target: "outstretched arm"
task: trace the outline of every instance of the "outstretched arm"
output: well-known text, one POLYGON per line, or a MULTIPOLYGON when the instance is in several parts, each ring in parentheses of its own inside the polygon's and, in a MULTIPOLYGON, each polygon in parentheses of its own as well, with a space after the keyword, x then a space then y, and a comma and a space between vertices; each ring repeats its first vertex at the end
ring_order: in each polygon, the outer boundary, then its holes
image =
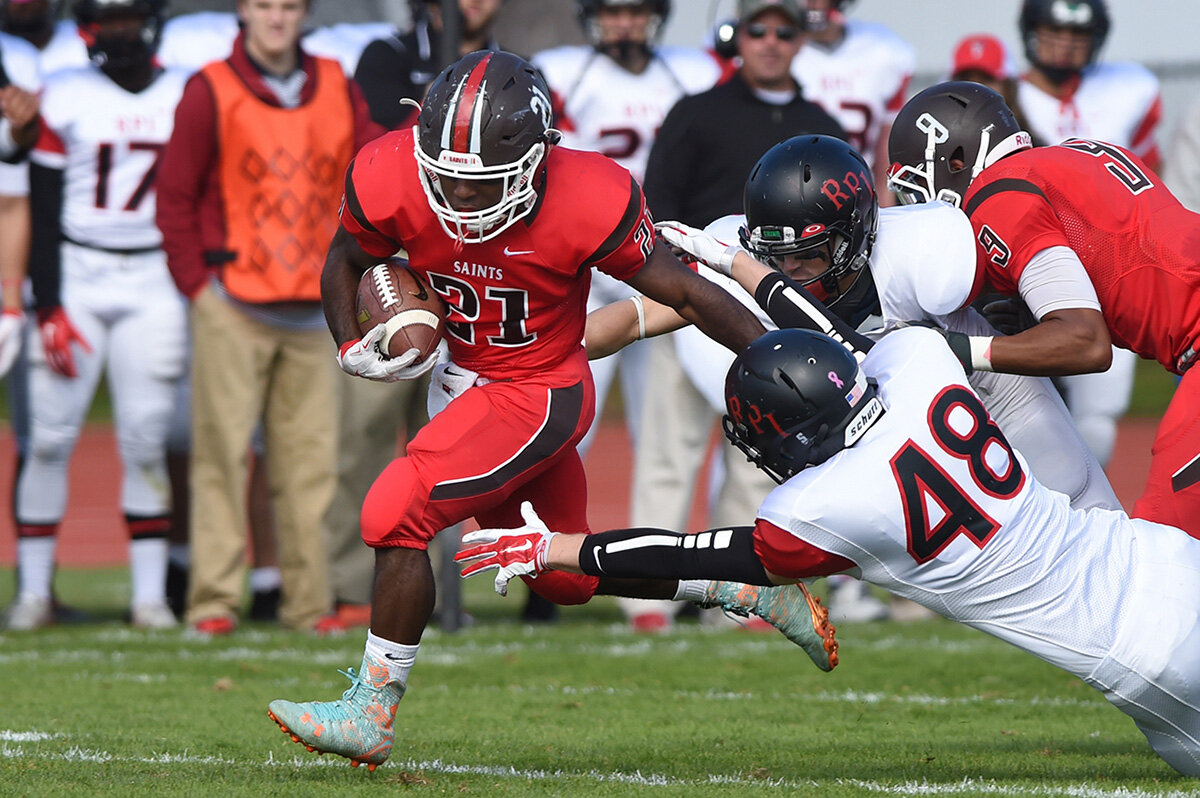
POLYGON ((585 330, 585 346, 589 360, 598 359, 612 354, 638 340, 662 335, 687 326, 688 322, 674 309, 641 295, 605 305, 588 314, 585 330))

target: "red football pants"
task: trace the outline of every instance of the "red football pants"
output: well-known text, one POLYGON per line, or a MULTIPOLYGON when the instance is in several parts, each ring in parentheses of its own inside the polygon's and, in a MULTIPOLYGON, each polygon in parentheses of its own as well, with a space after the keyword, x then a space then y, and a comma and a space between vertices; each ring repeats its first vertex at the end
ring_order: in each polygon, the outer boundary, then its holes
MULTIPOLYGON (((491 383, 469 389, 421 429, 408 445, 406 456, 393 461, 375 481, 364 502, 361 517, 362 538, 371 547, 402 547, 424 549, 439 531, 474 516, 483 528, 522 526, 519 505, 527 499, 552 531, 589 533, 586 515, 587 495, 584 468, 575 447, 589 427, 595 411, 594 387, 586 372, 574 382, 564 385, 561 371, 543 377, 491 383)), ((593 577, 552 571, 526 583, 545 598, 562 605, 589 601, 599 581, 593 577)))
POLYGON ((1157 430, 1153 445, 1150 472, 1145 491, 1135 504, 1131 514, 1136 517, 1178 527, 1193 537, 1200 538, 1200 480, 1195 475, 1200 466, 1200 367, 1193 367, 1184 374, 1157 430))

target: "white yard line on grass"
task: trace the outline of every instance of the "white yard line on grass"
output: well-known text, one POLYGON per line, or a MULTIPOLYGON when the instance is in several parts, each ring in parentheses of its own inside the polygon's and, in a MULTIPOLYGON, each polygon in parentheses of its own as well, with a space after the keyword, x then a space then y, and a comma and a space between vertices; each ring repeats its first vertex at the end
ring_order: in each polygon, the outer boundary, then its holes
MULTIPOLYGON (((569 779, 653 787, 735 786, 798 791, 811 791, 832 786, 850 787, 885 795, 910 796, 940 796, 964 793, 1042 798, 1195 798, 1195 791, 1165 790, 1156 792, 1124 788, 1102 789, 1089 784, 1043 785, 1005 785, 995 781, 967 778, 951 783, 914 781, 892 784, 860 779, 808 780, 802 781, 752 777, 745 775, 712 775, 703 779, 682 779, 666 775, 640 772, 520 769, 509 766, 466 765, 437 760, 392 760, 381 765, 381 769, 508 778, 544 782, 569 779)), ((60 752, 30 751, 9 745, 5 735, 33 742, 52 738, 44 733, 0 731, 0 757, 11 759, 35 759, 90 763, 129 763, 261 766, 276 768, 307 768, 350 767, 345 760, 337 757, 296 756, 276 759, 272 753, 259 762, 243 761, 227 757, 164 752, 142 756, 120 756, 101 750, 72 746, 60 752)))

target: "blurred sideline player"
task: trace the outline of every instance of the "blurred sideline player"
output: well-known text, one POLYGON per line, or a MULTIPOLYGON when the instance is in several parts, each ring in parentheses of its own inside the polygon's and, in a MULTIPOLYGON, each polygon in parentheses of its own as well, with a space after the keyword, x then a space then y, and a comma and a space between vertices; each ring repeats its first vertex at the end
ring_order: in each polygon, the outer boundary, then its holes
MULTIPOLYGON (((1002 95, 1023 129, 1029 131, 1030 127, 1021 109, 1018 98, 1019 86, 1016 68, 1008 49, 1000 39, 989 34, 974 34, 963 38, 956 45, 953 51, 948 79, 956 81, 969 81, 979 83, 988 87, 1002 95)), ((1041 146, 1044 142, 1034 136, 1034 146, 1041 146)))
MULTIPOLYGON (((362 89, 375 122, 390 130, 406 127, 415 122, 416 113, 412 107, 401 102, 405 98, 420 101, 430 81, 438 74, 443 26, 440 0, 408 0, 412 25, 408 31, 394 30, 365 45, 353 76, 362 89)), ((496 50, 500 48, 491 32, 504 0, 458 0, 460 38, 458 52, 460 56, 482 49, 496 50)))
POLYGON ((805 0, 805 41, 792 64, 792 73, 802 87, 806 98, 819 104, 838 121, 847 133, 847 139, 863 156, 874 173, 880 205, 891 205, 892 199, 887 184, 886 142, 892 119, 905 101, 915 64, 915 53, 912 47, 891 30, 881 24, 848 18, 845 13, 853 0, 805 0))
MULTIPOLYGON (((403 247, 411 264, 449 304, 448 343, 459 390, 376 480, 362 509, 363 538, 377 551, 375 591, 362 667, 340 700, 323 702, 272 701, 268 712, 293 739, 318 752, 333 752, 374 768, 392 752, 394 718, 436 598, 427 547, 435 533, 473 515, 483 526, 518 522, 521 501, 536 500, 562 527, 586 533, 586 477, 576 447, 591 423, 596 402, 582 341, 590 270, 597 268, 618 276, 674 308, 731 347, 740 347, 764 331, 760 323, 730 296, 681 265, 656 239, 641 189, 625 169, 600 155, 555 147, 548 86, 533 65, 507 52, 473 52, 446 69, 431 85, 415 128, 387 134, 363 149, 348 172, 341 222, 323 272, 322 297, 344 371, 382 381, 412 378, 432 368, 435 356, 418 363, 416 349, 385 360, 376 347, 383 325, 360 338, 353 301, 362 270, 403 247)), ((529 587, 561 604, 585 603, 597 592, 660 598, 676 597, 740 607, 766 618, 816 658, 815 609, 789 591, 755 591, 722 583, 703 583, 696 594, 681 595, 677 581, 617 582, 572 574, 530 580, 529 587)))
MULTIPOLYGON (((1110 16, 1104 0, 1024 0, 1018 22, 1030 69, 1019 80, 1018 102, 1030 133, 1039 141, 1052 145, 1069 138, 1093 139, 1126 148, 1138 156, 1149 169, 1157 173, 1162 163, 1156 135, 1162 112, 1158 80, 1147 68, 1132 62, 1097 62, 1097 56, 1110 30, 1110 16)), ((1073 375, 1060 378, 1066 400, 1078 427, 1103 465, 1108 463, 1115 443, 1117 422, 1129 407, 1137 355, 1114 347, 1111 367, 1104 373, 1073 375)))
MULTIPOLYGON (((591 535, 562 535, 526 505, 523 527, 477 531, 464 538, 464 575, 495 569, 498 589, 516 574, 599 573, 628 577, 721 578, 772 586, 848 571, 955 621, 983 631, 1081 679, 1132 719, 1157 754, 1182 775, 1200 776, 1200 688, 1193 676, 1200 665, 1200 544, 1172 527, 1131 519, 1120 510, 1072 510, 1064 496, 1041 485, 971 389, 960 365, 934 330, 901 329, 873 344, 844 327, 831 330, 840 340, 806 330, 784 329, 765 334, 737 357, 727 376, 725 430, 730 441, 781 484, 764 500, 752 522, 691 535, 660 529, 622 529, 591 535)), ((787 289, 778 274, 763 295, 785 303, 787 289)), ((772 314, 782 326, 788 323, 774 308, 772 314)))
POLYGON ((102 372, 113 394, 115 430, 123 468, 121 503, 130 539, 131 622, 142 628, 167 628, 176 623, 164 594, 170 507, 165 460, 165 444, 179 380, 186 366, 186 316, 182 299, 171 282, 154 219, 156 174, 160 153, 171 133, 174 112, 187 74, 162 70, 153 63, 164 9, 161 0, 81 0, 74 10, 95 65, 48 75, 42 106, 42 133, 32 157, 30 180, 34 212, 31 269, 40 336, 31 349, 31 446, 17 485, 19 588, 8 617, 9 629, 33 629, 53 621, 50 602, 56 533, 68 499, 67 465, 102 372))
POLYGON ((1172 525, 1200 538, 1200 426, 1196 425, 1200 373, 1191 370, 1200 340, 1200 216, 1185 209, 1133 153, 1102 141, 1070 139, 1058 146, 1034 148, 999 95, 976 83, 945 83, 919 93, 899 113, 890 138, 893 185, 915 202, 944 198, 961 205, 976 233, 976 263, 968 290, 945 298, 961 308, 989 287, 1008 296, 1020 296, 1039 323, 1012 336, 950 336, 961 357, 978 370, 1048 375, 1102 372, 1110 364, 1113 344, 1158 361, 1182 379, 1157 431, 1146 490, 1133 508, 1132 515, 1172 525))
MULTIPOLYGON (((576 10, 590 45, 556 47, 534 55, 530 61, 542 71, 551 90, 556 126, 563 133, 563 146, 602 153, 628 169, 639 183, 643 181, 651 145, 665 115, 680 97, 709 89, 721 75, 717 61, 699 49, 661 46, 657 41, 670 12, 669 0, 579 0, 576 10)), ((597 432, 609 392, 618 369, 627 429, 634 447, 638 445, 643 391, 648 383, 648 344, 634 344, 616 355, 590 362, 597 398, 596 418, 577 449, 585 456, 597 432)), ((675 607, 642 600, 622 599, 617 601, 636 629, 654 631, 668 626, 675 607)), ((601 272, 594 273, 588 300, 588 311, 637 294, 629 285, 601 272)))
POLYGON ((33 44, 39 50, 42 75, 48 75, 61 69, 80 67, 88 64, 90 60, 87 46, 74 20, 58 18, 61 0, 0 0, 0 28, 33 44))

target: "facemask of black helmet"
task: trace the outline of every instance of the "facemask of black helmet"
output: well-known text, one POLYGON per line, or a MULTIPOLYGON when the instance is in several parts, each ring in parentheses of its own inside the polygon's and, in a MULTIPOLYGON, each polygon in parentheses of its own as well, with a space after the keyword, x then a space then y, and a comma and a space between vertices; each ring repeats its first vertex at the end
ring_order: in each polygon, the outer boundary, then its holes
MULTIPOLYGON (((865 230, 866 245, 855 248, 851 232, 840 229, 841 225, 829 227, 817 222, 798 230, 789 226, 764 225, 751 227, 749 223, 738 231, 741 244, 758 259, 780 272, 796 277, 787 267, 790 259, 802 259, 822 262, 825 266, 820 274, 796 280, 831 310, 841 301, 852 294, 868 263, 878 217, 872 216, 869 229, 865 230), (854 275, 854 280, 843 286, 843 280, 850 275, 854 275)), ((855 213, 851 226, 868 224, 855 213)))
POLYGON ((578 14, 586 36, 595 49, 606 54, 619 64, 624 64, 636 57, 647 55, 657 42, 670 8, 669 0, 578 0, 578 14), (612 41, 606 41, 604 26, 598 18, 603 9, 617 9, 621 8, 644 9, 648 13, 642 41, 622 38, 612 41))

